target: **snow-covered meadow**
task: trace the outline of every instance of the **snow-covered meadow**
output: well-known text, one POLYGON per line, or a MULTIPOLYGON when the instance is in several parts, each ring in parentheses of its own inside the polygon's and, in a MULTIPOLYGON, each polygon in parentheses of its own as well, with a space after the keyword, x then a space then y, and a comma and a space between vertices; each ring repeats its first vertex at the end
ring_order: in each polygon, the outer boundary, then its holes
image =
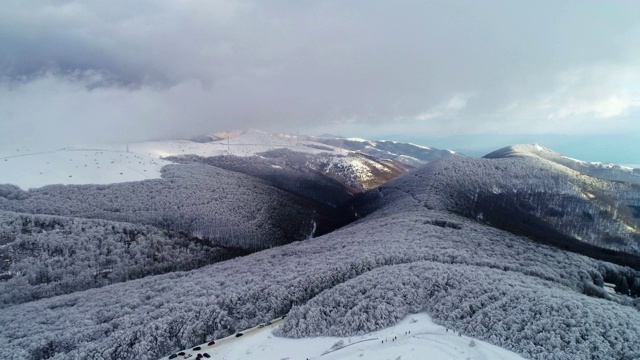
MULTIPOLYGON (((172 163, 162 159, 165 157, 192 154, 205 157, 224 155, 251 156, 257 153, 280 148, 292 148, 300 152, 314 154, 327 151, 304 145, 308 143, 292 137, 280 136, 253 130, 239 134, 228 134, 229 138, 203 143, 187 140, 170 140, 123 144, 93 144, 86 146, 79 146, 59 148, 18 148, 0 147, 0 184, 6 183, 17 185, 24 189, 35 188, 53 184, 109 184, 157 178, 161 177, 161 167, 172 163)), ((340 150, 326 145, 322 145, 329 150, 340 150)))
MULTIPOLYGON (((310 140, 306 137, 272 134, 256 130, 250 130, 243 132, 218 134, 213 141, 205 142, 186 140, 169 140, 122 144, 96 144, 55 149, 15 148, 0 147, 0 184, 15 184, 23 189, 36 188, 53 184, 111 184, 161 178, 161 168, 182 156, 195 156, 203 158, 230 156, 245 158, 253 157, 264 158, 262 154, 284 149, 306 158, 305 162, 296 165, 304 167, 311 171, 319 171, 361 191, 374 187, 412 168, 399 162, 368 157, 356 150, 350 150, 310 140)), ((273 164, 274 169, 283 168, 273 164)))
MULTIPOLYGON (((393 326, 362 335, 346 337, 321 337, 292 339, 275 336, 273 332, 280 324, 268 325, 250 332, 244 332, 242 337, 237 338, 233 335, 210 346, 206 343, 197 346, 200 350, 185 349, 175 353, 185 353, 174 358, 178 360, 186 358, 195 359, 196 355, 206 353, 213 359, 241 359, 246 360, 279 359, 324 359, 328 360, 351 359, 390 360, 396 359, 409 360, 437 359, 448 360, 522 360, 521 356, 496 346, 454 331, 435 323, 426 313, 410 314, 393 326)), ((165 356, 160 360, 169 360, 169 356, 165 356)))
POLYGON ((101 146, 95 149, 79 148, 66 148, 42 151, 32 151, 28 149, 0 149, 0 184, 6 183, 17 185, 23 189, 36 188, 52 184, 106 184, 145 180, 146 179, 160 178, 162 167, 171 163, 157 157, 138 153, 127 152, 125 144, 118 146, 101 146))

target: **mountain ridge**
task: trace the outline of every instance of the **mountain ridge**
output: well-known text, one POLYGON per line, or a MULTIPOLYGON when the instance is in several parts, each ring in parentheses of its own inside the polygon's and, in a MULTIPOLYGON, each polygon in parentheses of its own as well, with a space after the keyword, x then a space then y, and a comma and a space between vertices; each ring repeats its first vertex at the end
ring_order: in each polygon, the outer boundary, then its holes
POLYGON ((326 144, 308 143, 297 137, 251 132, 249 138, 262 139, 260 144, 230 136, 210 143, 168 142, 139 147, 158 154, 178 153, 182 163, 162 167, 162 178, 108 185, 53 185, 27 191, 11 185, 0 185, 0 213, 12 225, 0 229, 0 256, 20 254, 20 264, 2 262, 0 281, 13 281, 5 275, 28 275, 12 283, 13 289, 30 289, 37 301, 4 299, 10 306, 0 310, 0 358, 82 358, 90 354, 114 360, 164 356, 287 315, 278 336, 346 336, 379 330, 417 311, 428 311, 439 324, 537 360, 618 356, 628 360, 640 356, 633 340, 640 337, 640 273, 624 261, 635 261, 636 240, 632 235, 638 220, 632 207, 640 204, 638 185, 592 177, 538 156, 515 156, 477 159, 451 154, 420 166, 368 190, 347 191, 346 180, 331 182, 324 168, 315 168, 325 154, 332 160, 349 153, 353 158, 371 156, 326 144), (94 268, 97 281, 112 274, 123 274, 138 261, 153 261, 153 250, 166 248, 178 255, 166 263, 169 268, 184 258, 195 266, 183 270, 145 274, 135 279, 113 278, 114 283, 74 283, 76 277, 59 272, 59 262, 81 261, 70 268, 94 268), (209 257, 206 245, 221 245, 219 235, 228 235, 233 244, 244 244, 252 253, 211 264, 195 263, 209 257), (71 256, 72 250, 84 241, 91 242, 101 255, 97 258, 71 256), (580 246, 615 255, 603 245, 631 253, 626 258, 604 257, 597 254, 580 255, 580 246), (329 231, 320 230, 323 211, 348 219, 329 231), (326 198, 321 209, 322 191, 336 191, 333 205, 326 198), (279 233, 291 235, 288 241, 262 242, 279 233), (119 263, 108 259, 115 251, 129 254, 119 263), (172 236, 168 230, 179 232, 177 244, 166 243, 172 236), (78 291, 64 291, 57 280, 76 287, 78 291), (616 294, 603 289, 604 282, 616 284, 616 294), (296 186, 301 179, 317 187, 296 186), (275 148, 287 141, 294 149, 275 148), (563 237, 584 243, 562 243, 563 237), (200 252, 189 258, 183 250, 200 252), (233 145, 242 156, 232 156, 233 145), (93 239, 88 234, 104 233, 93 239), (184 156, 193 149, 197 155, 184 156))
POLYGON ((537 144, 516 144, 499 149, 484 156, 484 158, 495 158, 518 157, 528 156, 541 158, 590 176, 609 180, 630 182, 636 184, 640 184, 640 169, 620 165, 611 163, 589 162, 579 160, 569 157, 537 144))

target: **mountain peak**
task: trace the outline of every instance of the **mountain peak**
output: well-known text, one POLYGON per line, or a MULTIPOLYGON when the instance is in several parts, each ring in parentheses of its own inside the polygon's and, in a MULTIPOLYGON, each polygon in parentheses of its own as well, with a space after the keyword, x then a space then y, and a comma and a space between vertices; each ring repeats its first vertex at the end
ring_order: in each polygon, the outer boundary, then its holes
POLYGON ((536 143, 534 144, 516 144, 499 149, 488 154, 483 157, 486 158, 501 158, 523 156, 530 156, 539 157, 547 159, 550 157, 562 157, 564 156, 550 149, 536 143))
POLYGON ((577 171, 583 174, 603 179, 628 182, 636 184, 640 184, 640 170, 614 164, 594 162, 588 162, 568 157, 550 149, 537 144, 516 144, 499 149, 484 156, 484 158, 491 159, 522 157, 532 157, 545 160, 560 166, 577 171))

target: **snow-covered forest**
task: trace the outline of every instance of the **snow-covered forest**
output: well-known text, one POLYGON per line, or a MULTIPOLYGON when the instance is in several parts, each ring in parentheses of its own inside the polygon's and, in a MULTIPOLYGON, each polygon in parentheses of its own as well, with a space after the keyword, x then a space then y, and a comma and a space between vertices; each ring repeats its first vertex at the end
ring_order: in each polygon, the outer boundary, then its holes
MULTIPOLYGON (((499 159, 477 159, 462 157, 452 157, 447 159, 433 162, 418 170, 390 182, 364 195, 367 200, 359 202, 362 206, 361 213, 366 213, 368 208, 377 208, 395 197, 394 193, 410 194, 416 202, 433 209, 446 209, 513 232, 536 237, 553 244, 556 238, 558 244, 569 238, 602 248, 640 255, 640 218, 637 209, 640 204, 640 186, 626 183, 594 178, 569 169, 559 167, 546 160, 531 157, 499 159)), ((576 251, 581 246, 567 245, 576 251)))
POLYGON ((529 145, 518 144, 503 148, 486 155, 485 158, 494 158, 517 157, 529 156, 538 157, 566 167, 587 175, 608 180, 620 181, 637 184, 640 184, 640 169, 615 164, 595 162, 597 163, 587 162, 571 158, 558 153, 550 149, 541 146, 537 144, 529 145))
POLYGON ((141 2, 98 0, 4 0, 0 12, 0 360, 336 360, 640 360, 640 41, 640 14, 637 1, 437 1, 153 0, 141 2))
POLYGON ((229 156, 202 157, 193 155, 173 156, 165 159, 180 163, 202 163, 257 177, 266 181, 280 189, 307 197, 332 206, 338 206, 350 198, 355 194, 360 193, 380 185, 412 169, 411 166, 395 161, 376 158, 362 153, 351 153, 339 154, 324 152, 317 154, 304 153, 284 148, 271 150, 247 157, 229 156))
MULTIPOLYGON (((432 206, 425 205, 451 200, 431 192, 428 204, 417 200, 422 195, 414 187, 425 182, 414 173, 401 181, 393 182, 376 195, 386 201, 372 203, 377 207, 355 223, 323 236, 270 249, 186 272, 164 274, 12 306, 0 311, 0 357, 10 359, 26 358, 79 359, 89 354, 98 359, 123 359, 159 357, 207 340, 228 335, 292 311, 281 331, 285 336, 353 334, 382 328, 418 309, 426 309, 436 320, 453 328, 535 359, 588 359, 595 350, 601 358, 634 359, 639 356, 633 340, 640 337, 639 299, 619 294, 609 294, 602 287, 602 282, 638 284, 639 274, 634 270, 540 244, 432 206)), ((637 296, 640 287, 628 290, 637 296)))
POLYGON ((294 159, 273 159, 255 156, 247 157, 229 156, 201 157, 193 155, 176 156, 168 158, 175 162, 184 163, 200 163, 242 173, 262 179, 278 188, 295 194, 299 194, 319 202, 333 206, 337 206, 352 197, 356 189, 350 189, 338 181, 318 172, 313 171, 305 166, 306 162, 311 155, 289 151, 294 159))
POLYGON ((297 198, 258 179, 238 173, 200 164, 168 165, 162 169, 163 178, 134 182, 106 185, 52 185, 26 191, 10 185, 0 185, 0 209, 25 213, 57 215, 110 220, 152 225, 167 230, 182 232, 191 237, 205 239, 212 245, 253 250, 265 248, 307 238, 313 231, 314 211, 299 203, 297 198))
POLYGON ((429 162, 454 155, 453 151, 432 148, 415 144, 392 141, 374 141, 357 138, 344 138, 325 136, 321 136, 312 138, 313 140, 337 147, 344 148, 361 152, 380 158, 398 161, 416 167, 423 165, 429 162))
POLYGON ((22 214, 0 211, 0 307, 68 293, 163 273, 190 270, 239 255, 241 251, 213 246, 204 241, 195 241, 180 234, 163 231, 155 227, 128 223, 55 216, 22 214))
POLYGON ((284 326, 276 330, 279 335, 298 337, 339 336, 368 333, 394 324, 411 312, 426 311, 442 324, 466 335, 480 338, 530 358, 551 359, 584 359, 596 353, 603 358, 634 359, 640 356, 636 343, 640 328, 637 310, 619 306, 603 300, 587 298, 564 289, 562 285, 518 273, 459 264, 447 264, 426 261, 378 268, 323 292, 304 305, 293 310, 284 326))
MULTIPOLYGON (((524 232, 537 242, 489 225, 505 213, 504 202, 491 202, 498 212, 484 206, 483 196, 505 195, 519 206, 530 203, 526 213, 545 221, 549 229, 564 230, 572 222, 599 235, 604 228, 621 229, 617 224, 633 224, 635 217, 621 211, 637 201, 636 187, 558 170, 539 159, 473 159, 450 157, 431 163, 350 200, 335 210, 353 212, 358 220, 335 231, 313 238, 313 226, 319 215, 299 193, 293 194, 275 188, 266 180, 204 164, 213 158, 163 168, 163 179, 108 185, 52 186, 26 191, 7 185, 0 187, 1 237, 3 308, 0 313, 0 359, 112 359, 157 358, 211 339, 223 337, 289 313, 278 334, 288 337, 361 334, 390 326, 408 314, 426 310, 439 324, 503 347, 533 359, 588 359, 594 353, 603 359, 636 359, 640 355, 633 339, 640 338, 640 274, 636 270, 538 243, 541 234, 524 232), (229 247, 262 252, 220 261, 240 254, 229 247), (615 283, 617 294, 605 290, 604 283, 615 283), (587 211, 594 221, 576 222, 587 211), (549 215, 547 209, 556 207, 565 213, 549 215)), ((264 171, 259 159, 241 163, 250 170, 254 161, 264 171)))

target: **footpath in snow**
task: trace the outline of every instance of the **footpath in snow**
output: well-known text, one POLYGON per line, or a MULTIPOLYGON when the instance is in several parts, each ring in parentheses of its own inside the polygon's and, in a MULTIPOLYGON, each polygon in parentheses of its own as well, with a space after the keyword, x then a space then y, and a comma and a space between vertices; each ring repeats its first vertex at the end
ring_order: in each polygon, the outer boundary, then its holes
MULTIPOLYGON (((272 334, 273 330, 281 325, 281 321, 277 321, 268 326, 253 328, 243 332, 241 337, 232 336, 219 340, 211 347, 206 343, 192 349, 182 351, 183 355, 176 355, 171 359, 197 359, 199 354, 203 358, 234 360, 288 359, 293 360, 319 359, 323 360, 342 359, 391 360, 435 359, 447 360, 522 360, 519 355, 491 344, 456 333, 434 323, 426 313, 409 315, 395 326, 365 335, 342 338, 329 337, 296 339, 279 338, 272 334)), ((171 354, 160 360, 170 359, 171 354)))

